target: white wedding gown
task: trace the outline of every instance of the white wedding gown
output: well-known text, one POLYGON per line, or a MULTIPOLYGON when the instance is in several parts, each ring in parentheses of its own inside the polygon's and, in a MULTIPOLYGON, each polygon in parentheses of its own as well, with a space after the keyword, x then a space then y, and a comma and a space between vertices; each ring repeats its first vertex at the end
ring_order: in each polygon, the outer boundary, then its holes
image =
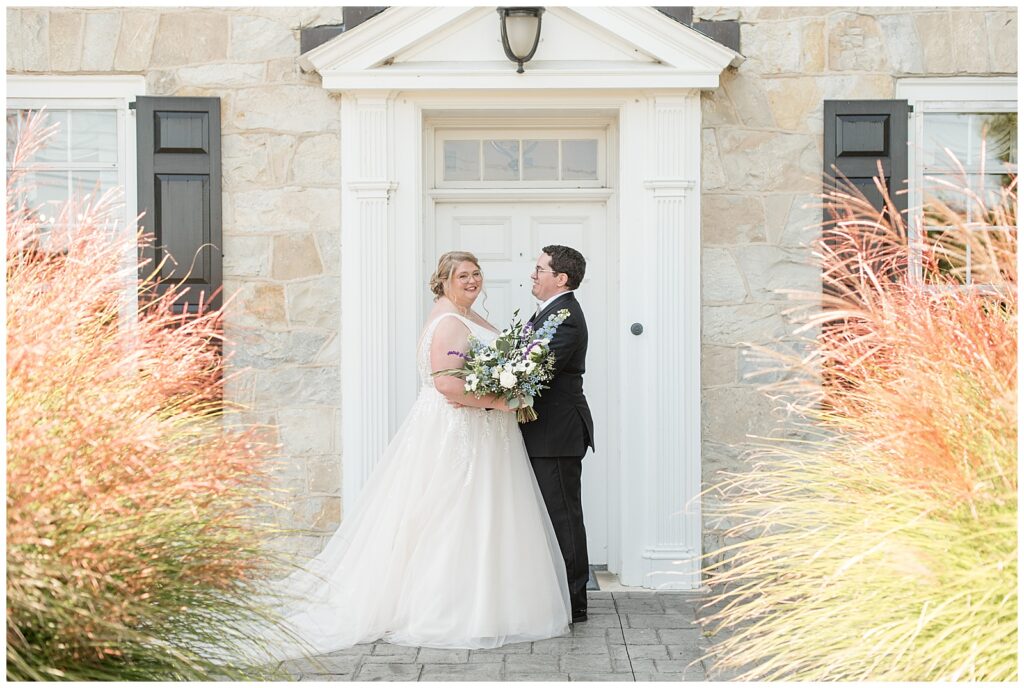
POLYGON ((434 386, 429 362, 432 336, 438 322, 446 316, 459 318, 477 338, 492 342, 495 334, 467 319, 449 312, 432 321, 425 329, 418 352, 418 366, 422 384, 417 400, 364 487, 363 493, 322 552, 301 570, 274 584, 288 600, 276 606, 295 633, 308 645, 270 638, 265 648, 276 658, 296 657, 310 651, 320 654, 381 638, 395 644, 441 648, 495 648, 504 644, 552 637, 566 633, 571 615, 564 563, 513 413, 450 406, 434 386))

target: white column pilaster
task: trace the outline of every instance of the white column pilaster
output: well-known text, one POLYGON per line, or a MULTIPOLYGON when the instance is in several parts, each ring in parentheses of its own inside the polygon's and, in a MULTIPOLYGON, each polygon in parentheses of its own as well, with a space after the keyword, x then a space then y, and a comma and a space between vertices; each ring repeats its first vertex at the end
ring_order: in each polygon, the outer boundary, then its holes
POLYGON ((625 471, 640 471, 626 477, 629 500, 643 512, 625 520, 625 542, 633 542, 633 565, 624 551, 623 583, 647 587, 689 589, 700 586, 701 522, 699 496, 701 484, 700 433, 700 236, 699 195, 700 161, 700 112, 699 93, 647 97, 624 114, 624 147, 633 144, 638 152, 629 163, 624 155, 623 181, 642 187, 632 190, 643 209, 641 230, 629 238, 638 244, 629 260, 623 245, 623 279, 641 284, 645 307, 633 309, 645 316, 643 334, 625 343, 632 348, 643 381, 633 393, 643 395, 642 412, 634 412, 632 436, 642 433, 645 440, 637 455, 624 446, 625 471))
POLYGON ((394 248, 394 224, 389 199, 396 186, 389 169, 393 154, 392 116, 393 100, 387 93, 356 93, 343 97, 341 109, 342 182, 341 269, 342 345, 342 430, 343 508, 351 507, 390 439, 393 410, 392 378, 393 358, 391 347, 394 327, 390 305, 394 297, 394 273, 390 258, 394 248))

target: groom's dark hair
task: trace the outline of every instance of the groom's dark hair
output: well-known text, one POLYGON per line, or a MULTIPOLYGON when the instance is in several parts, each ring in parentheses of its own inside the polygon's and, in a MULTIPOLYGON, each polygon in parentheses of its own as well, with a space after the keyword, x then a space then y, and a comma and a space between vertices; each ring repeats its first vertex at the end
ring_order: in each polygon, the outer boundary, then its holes
POLYGON ((567 287, 571 290, 577 289, 585 276, 586 262, 581 253, 570 247, 559 245, 548 245, 541 250, 550 257, 550 269, 558 273, 564 273, 568 276, 567 287))

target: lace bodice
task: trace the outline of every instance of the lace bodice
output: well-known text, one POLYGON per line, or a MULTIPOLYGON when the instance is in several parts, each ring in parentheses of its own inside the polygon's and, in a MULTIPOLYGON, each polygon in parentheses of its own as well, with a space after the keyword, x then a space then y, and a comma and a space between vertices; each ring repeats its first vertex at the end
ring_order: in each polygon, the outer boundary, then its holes
POLYGON ((421 339, 418 356, 418 369, 421 379, 421 383, 425 386, 433 386, 433 380, 431 376, 430 352, 433 336, 437 326, 442 319, 448 316, 457 318, 467 326, 472 334, 482 341, 490 343, 497 337, 497 333, 493 332, 469 319, 455 313, 448 312, 442 314, 429 323, 425 329, 421 339))

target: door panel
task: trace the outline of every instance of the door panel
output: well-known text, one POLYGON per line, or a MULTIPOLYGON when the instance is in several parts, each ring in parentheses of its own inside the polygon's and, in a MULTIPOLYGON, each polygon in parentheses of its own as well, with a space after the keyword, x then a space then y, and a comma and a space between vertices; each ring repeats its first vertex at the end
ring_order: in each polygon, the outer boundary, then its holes
POLYGON ((576 294, 587 317, 589 342, 584 386, 594 419, 597 453, 588 452, 583 470, 583 500, 590 560, 594 565, 607 564, 608 520, 608 470, 610 454, 616 450, 608 445, 606 431, 609 367, 607 341, 608 288, 606 277, 609 273, 606 252, 606 208, 604 203, 591 201, 569 202, 524 201, 516 203, 484 202, 438 203, 435 213, 435 243, 432 254, 424 256, 425 274, 432 274, 440 253, 452 250, 468 250, 478 257, 485 280, 485 293, 473 307, 500 329, 508 324, 517 307, 524 322, 534 311, 538 303, 532 296, 530 274, 543 246, 554 244, 568 245, 579 250, 587 260, 586 276, 576 294))

